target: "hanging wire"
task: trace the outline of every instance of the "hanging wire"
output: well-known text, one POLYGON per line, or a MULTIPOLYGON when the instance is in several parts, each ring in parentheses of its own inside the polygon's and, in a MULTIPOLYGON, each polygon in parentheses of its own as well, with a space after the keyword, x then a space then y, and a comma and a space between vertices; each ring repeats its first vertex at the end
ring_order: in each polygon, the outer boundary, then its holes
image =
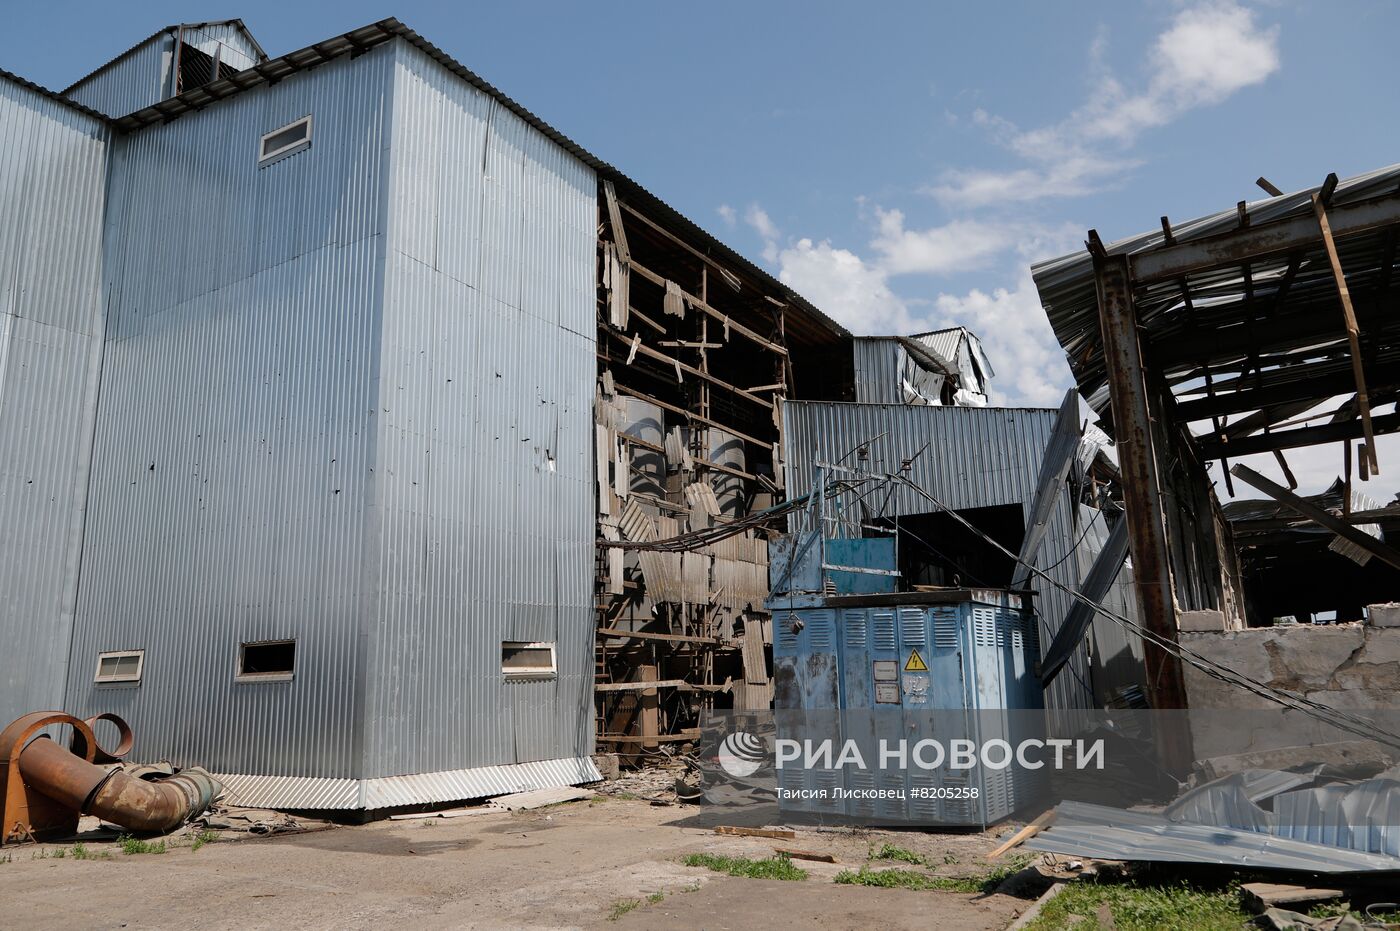
POLYGON ((1049 584, 1089 607, 1093 611, 1115 622, 1215 679, 1239 687, 1284 707, 1299 711, 1346 732, 1370 740, 1379 740, 1400 749, 1400 736, 1385 730, 1369 719, 1333 708, 1273 687, 1237 672, 1175 641, 1160 635, 1123 616, 1117 614, 1091 599, 1050 578, 1044 571, 1020 560, 1017 556, 916 483, 903 476, 886 474, 887 480, 903 483, 938 508, 946 512, 974 533, 1016 561, 1049 584))

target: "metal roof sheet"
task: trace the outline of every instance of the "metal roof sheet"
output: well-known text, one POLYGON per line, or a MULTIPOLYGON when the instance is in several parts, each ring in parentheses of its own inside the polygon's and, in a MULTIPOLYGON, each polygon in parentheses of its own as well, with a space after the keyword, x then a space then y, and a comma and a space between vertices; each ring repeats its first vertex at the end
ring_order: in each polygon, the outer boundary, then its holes
POLYGON ((1056 807, 1056 820, 1049 828, 1025 841, 1026 848, 1065 855, 1127 861, 1209 863, 1256 869, 1292 870, 1321 873, 1400 873, 1400 858, 1370 853, 1230 827, 1173 822, 1160 815, 1066 800, 1056 807))
POLYGON ((105 124, 112 122, 107 116, 91 108, 78 103, 61 94, 6 70, 0 68, 0 78, 40 94, 45 97, 93 118, 105 124))
MULTIPOLYGON (((1193 338, 1201 347, 1216 351, 1221 332, 1245 336, 1251 349, 1296 350, 1311 340, 1310 358, 1336 344, 1345 347, 1345 334, 1338 314, 1335 338, 1287 340, 1279 328, 1246 329, 1252 308, 1281 305, 1286 298, 1289 307, 1336 306, 1336 289, 1328 262, 1314 259, 1320 248, 1309 248, 1291 273, 1288 255, 1267 255, 1249 262, 1248 279, 1241 261, 1222 256, 1214 266, 1193 269, 1185 276, 1139 282, 1134 299, 1145 341, 1193 338), (1213 338, 1206 341, 1190 333, 1191 315, 1179 313, 1187 294, 1213 338), (1281 346, 1267 345, 1282 338, 1281 346)), ((1087 249, 1033 265, 1032 272, 1044 309, 1083 395, 1108 426, 1111 422, 1092 257, 1087 249)), ((1195 242, 1208 247, 1212 238, 1234 233, 1247 225, 1265 240, 1278 230, 1258 229, 1268 223, 1306 223, 1313 217, 1312 195, 1321 186, 1251 202, 1190 221, 1171 224, 1172 241, 1159 229, 1123 239, 1106 246, 1109 255, 1130 255, 1139 263, 1158 251, 1195 242)), ((1400 165, 1392 165, 1339 182, 1328 207, 1332 208, 1388 203, 1400 183, 1400 165)), ((1376 285, 1385 250, 1384 233, 1367 235, 1361 234, 1337 240, 1354 294, 1360 285, 1376 285)), ((1188 367, 1168 372, 1169 380, 1181 382, 1194 375, 1188 367)), ((1288 377, 1287 371, 1266 372, 1272 378, 1288 377)))

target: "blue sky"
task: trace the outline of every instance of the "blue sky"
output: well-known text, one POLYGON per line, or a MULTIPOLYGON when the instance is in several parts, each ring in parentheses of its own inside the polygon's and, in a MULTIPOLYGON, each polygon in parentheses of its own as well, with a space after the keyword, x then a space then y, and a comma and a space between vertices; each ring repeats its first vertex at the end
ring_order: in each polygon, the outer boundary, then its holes
MULTIPOLYGON (((1262 173, 1287 191, 1318 183, 1331 170, 1344 177, 1400 160, 1400 123, 1384 117, 1392 39, 1400 29, 1400 6, 1379 2, 973 4, 768 2, 650 3, 276 3, 248 0, 240 3, 14 4, 0 39, 0 66, 57 89, 168 23, 242 16, 270 54, 277 55, 387 15, 397 16, 599 156, 604 157, 859 332, 902 332, 957 323, 980 332, 998 369, 997 400, 1009 404, 1052 404, 1069 379, 1029 283, 1029 261, 1078 248, 1091 225, 1110 240, 1154 227, 1162 213, 1183 220, 1261 196, 1252 181, 1262 173)), ((1305 486, 1326 483, 1340 451, 1304 456, 1305 486)))

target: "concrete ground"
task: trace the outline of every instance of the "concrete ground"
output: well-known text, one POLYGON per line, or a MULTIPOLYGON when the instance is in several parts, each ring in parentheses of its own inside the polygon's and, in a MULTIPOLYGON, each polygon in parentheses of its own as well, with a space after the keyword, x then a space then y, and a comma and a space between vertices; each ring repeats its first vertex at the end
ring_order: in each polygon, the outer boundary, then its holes
POLYGON ((864 832, 799 829, 795 841, 716 835, 711 828, 724 817, 687 806, 655 807, 644 800, 600 797, 532 811, 482 814, 450 819, 391 821, 265 838, 236 835, 192 849, 192 834, 174 839, 166 853, 125 853, 115 841, 87 841, 76 859, 72 845, 20 846, 0 849, 0 927, 167 928, 364 928, 390 925, 419 928, 749 928, 762 927, 1002 929, 1031 904, 1028 899, 833 884, 837 871, 857 868, 885 842, 918 851, 949 875, 985 873, 993 836, 980 833, 864 832), (834 854, 837 865, 795 861, 812 874, 805 883, 731 877, 681 864, 678 858, 697 851, 768 858, 775 846, 834 854))

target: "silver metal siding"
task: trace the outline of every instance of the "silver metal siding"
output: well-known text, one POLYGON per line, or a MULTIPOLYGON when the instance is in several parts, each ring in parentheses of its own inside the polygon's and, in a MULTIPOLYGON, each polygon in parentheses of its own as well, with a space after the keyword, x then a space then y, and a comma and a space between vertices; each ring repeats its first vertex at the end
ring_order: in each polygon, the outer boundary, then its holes
POLYGON ((0 726, 27 711, 61 707, 87 481, 87 461, 95 406, 102 337, 101 243, 108 131, 100 121, 26 87, 0 77, 0 555, 0 726))
POLYGON ((168 95, 170 80, 170 70, 174 41, 172 33, 162 32, 143 43, 127 56, 69 89, 65 95, 75 101, 114 118, 126 115, 156 103, 168 95))
POLYGON ((367 778, 586 756, 592 747, 593 430, 596 178, 592 170, 496 101, 404 42, 398 48, 380 402, 378 511, 382 528, 379 604, 367 675, 365 774, 367 778), (504 681, 499 663, 502 640, 553 641, 557 645, 558 678, 544 681, 504 681))
MULTIPOLYGON (((1040 465, 1055 424, 1056 411, 1033 409, 934 407, 792 401, 783 406, 789 495, 797 496, 810 490, 817 461, 854 463, 853 449, 869 441, 871 470, 897 473, 903 460, 917 456, 907 476, 948 507, 956 510, 1017 503, 1028 509, 1034 498, 1040 465)), ((1066 558, 1084 530, 1074 532, 1068 498, 1063 496, 1055 508, 1037 564, 1050 567, 1049 576, 1073 590, 1079 585, 1079 568, 1074 558, 1066 558)), ((1081 647, 1045 696, 1047 708, 1056 710, 1093 708, 1087 657, 1081 647)), ((1070 605, 1069 595, 1043 584, 1034 584, 1041 642, 1048 645, 1070 605)), ((925 513, 937 509, 911 490, 900 488, 891 496, 885 513, 925 513)))
POLYGON ((901 388, 901 358, 904 351, 897 341, 892 339, 856 337, 852 342, 853 350, 855 400, 860 403, 893 404, 903 403, 901 388))
POLYGON ((214 771, 358 778, 356 673, 367 594, 366 522, 371 495, 382 289, 386 108, 392 80, 393 51, 387 47, 286 78, 165 126, 154 126, 114 142, 105 274, 110 310, 78 614, 74 632, 67 705, 74 713, 117 710, 135 727, 137 758, 201 764, 214 771), (296 675, 292 682, 247 684, 233 681, 240 641, 296 637, 296 675), (262 169, 256 167, 259 135, 310 112, 315 122, 312 148, 262 169), (145 676, 139 688, 94 687, 90 679, 98 650, 145 648, 145 676))

